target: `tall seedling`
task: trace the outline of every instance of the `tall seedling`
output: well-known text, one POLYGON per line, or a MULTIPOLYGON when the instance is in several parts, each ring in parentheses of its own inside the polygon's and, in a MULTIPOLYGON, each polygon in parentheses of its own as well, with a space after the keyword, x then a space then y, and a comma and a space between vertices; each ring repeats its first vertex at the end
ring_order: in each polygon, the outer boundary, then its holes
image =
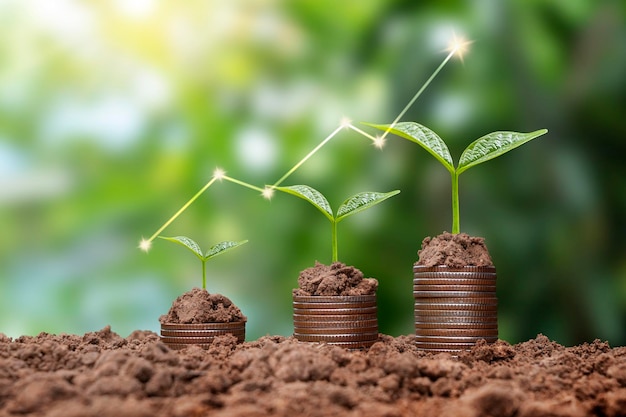
POLYGON ((490 133, 472 142, 463 152, 456 167, 455 167, 447 145, 436 133, 424 126, 414 122, 404 122, 393 125, 366 124, 375 128, 388 132, 417 143, 437 159, 450 172, 452 181, 452 233, 456 234, 460 233, 459 196, 458 185, 458 179, 461 173, 472 167, 497 157, 535 138, 547 133, 547 128, 528 133, 523 133, 507 131, 498 131, 490 133))

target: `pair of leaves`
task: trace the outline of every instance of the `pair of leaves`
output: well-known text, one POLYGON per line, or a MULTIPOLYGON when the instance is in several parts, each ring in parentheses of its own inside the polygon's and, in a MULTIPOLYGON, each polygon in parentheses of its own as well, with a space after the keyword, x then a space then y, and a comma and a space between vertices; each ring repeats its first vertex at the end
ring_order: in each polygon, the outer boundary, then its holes
POLYGON ((366 124, 372 127, 395 134, 420 145, 446 167, 451 174, 457 173, 457 175, 472 167, 497 157, 535 138, 545 134, 547 130, 543 129, 528 133, 524 133, 505 131, 492 132, 471 143, 464 151, 461 156, 457 167, 455 168, 447 145, 436 133, 424 126, 414 122, 402 122, 392 127, 388 125, 366 124))
POLYGON ((399 189, 387 193, 371 192, 364 192, 354 195, 343 202, 337 210, 337 215, 335 216, 327 199, 318 190, 306 185, 296 185, 292 186, 277 187, 278 190, 297 196, 309 202, 325 215, 331 222, 336 223, 351 215, 371 207, 399 193, 399 189))
POLYGON ((211 258, 249 242, 246 240, 237 242, 233 241, 223 241, 213 246, 207 250, 206 254, 203 253, 199 245, 193 240, 185 236, 167 237, 159 236, 159 238, 182 245, 194 253, 201 261, 205 262, 211 258))

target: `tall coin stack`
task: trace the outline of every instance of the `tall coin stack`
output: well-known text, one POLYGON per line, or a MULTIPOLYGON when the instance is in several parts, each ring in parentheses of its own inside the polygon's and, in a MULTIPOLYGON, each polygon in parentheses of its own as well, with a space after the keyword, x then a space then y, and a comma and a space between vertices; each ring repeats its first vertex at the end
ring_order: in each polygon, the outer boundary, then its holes
POLYGON ((298 341, 325 343, 336 345, 349 349, 361 349, 371 347, 378 339, 378 328, 376 295, 340 296, 299 296, 293 295, 293 303, 294 335, 298 341))
POLYGON ((441 266, 427 267, 415 264, 413 293, 415 301, 414 311, 415 319, 415 342, 417 347, 423 350, 434 352, 446 352, 455 354, 470 349, 479 339, 484 339, 489 343, 496 342, 498 334, 496 284, 496 267, 479 267, 471 266, 456 268, 441 266))

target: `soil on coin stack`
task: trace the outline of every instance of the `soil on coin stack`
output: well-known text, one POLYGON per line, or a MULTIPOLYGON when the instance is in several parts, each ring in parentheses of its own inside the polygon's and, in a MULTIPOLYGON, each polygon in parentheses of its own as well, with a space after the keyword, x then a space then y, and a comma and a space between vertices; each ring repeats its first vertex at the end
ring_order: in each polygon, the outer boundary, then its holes
POLYGON ((228 298, 220 294, 210 294, 206 290, 198 288, 193 289, 181 295, 173 302, 169 312, 159 318, 160 323, 192 324, 209 323, 235 322, 245 320, 246 318, 238 307, 228 298))
POLYGON ((430 267, 441 265, 451 267, 478 266, 493 266, 493 264, 483 238, 470 236, 464 233, 454 234, 445 232, 435 237, 426 237, 422 243, 422 249, 418 251, 419 260, 415 264, 430 267))
POLYGON ((315 266, 304 270, 300 274, 298 280, 299 288, 293 290, 293 295, 298 296, 311 296, 315 295, 324 296, 346 296, 369 295, 375 294, 378 286, 378 281, 373 278, 365 278, 362 272, 352 266, 347 266, 340 262, 335 262, 330 265, 325 265, 316 261, 315 266))
POLYGON ((515 345, 500 341, 490 345, 480 343, 457 358, 444 354, 425 353, 414 346, 412 336, 391 337, 382 335, 372 347, 363 351, 349 351, 336 346, 300 343, 291 338, 269 336, 241 344, 232 336, 219 336, 207 350, 194 346, 178 351, 168 349, 154 332, 136 331, 124 339, 108 328, 83 335, 51 335, 43 333, 35 337, 22 336, 14 340, 0 334, 0 416, 97 417, 242 416, 439 416, 624 416, 626 412, 626 347, 614 348, 601 341, 566 348, 541 335, 535 339, 515 345))

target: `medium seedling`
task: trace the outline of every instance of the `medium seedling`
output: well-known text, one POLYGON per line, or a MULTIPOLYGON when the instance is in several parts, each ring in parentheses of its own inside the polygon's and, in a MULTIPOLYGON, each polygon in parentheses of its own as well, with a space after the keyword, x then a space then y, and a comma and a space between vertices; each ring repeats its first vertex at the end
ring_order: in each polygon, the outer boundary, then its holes
POLYGON ((202 289, 206 289, 206 262, 210 259, 229 250, 237 247, 248 242, 247 240, 238 242, 230 241, 224 241, 212 246, 204 255, 200 247, 196 242, 189 238, 184 236, 170 237, 159 236, 159 238, 182 245, 191 251, 199 258, 202 263, 202 289))
POLYGON ((331 223, 332 229, 332 262, 337 262, 338 258, 337 237, 337 224, 342 220, 351 215, 369 208, 399 193, 399 189, 387 193, 371 192, 364 192, 354 195, 343 202, 338 209, 335 216, 327 199, 318 190, 306 185, 293 185, 295 186, 276 187, 276 189, 296 196, 309 202, 325 215, 331 223))
POLYGON ((450 172, 452 180, 452 214, 453 220, 452 233, 458 234, 460 230, 458 178, 461 173, 472 167, 497 157, 535 138, 547 133, 547 128, 528 133, 523 133, 507 131, 498 131, 490 133, 474 141, 463 152, 455 169, 455 167, 447 145, 436 133, 424 126, 414 122, 404 122, 393 125, 366 124, 378 129, 389 132, 418 144, 436 158, 450 172))

